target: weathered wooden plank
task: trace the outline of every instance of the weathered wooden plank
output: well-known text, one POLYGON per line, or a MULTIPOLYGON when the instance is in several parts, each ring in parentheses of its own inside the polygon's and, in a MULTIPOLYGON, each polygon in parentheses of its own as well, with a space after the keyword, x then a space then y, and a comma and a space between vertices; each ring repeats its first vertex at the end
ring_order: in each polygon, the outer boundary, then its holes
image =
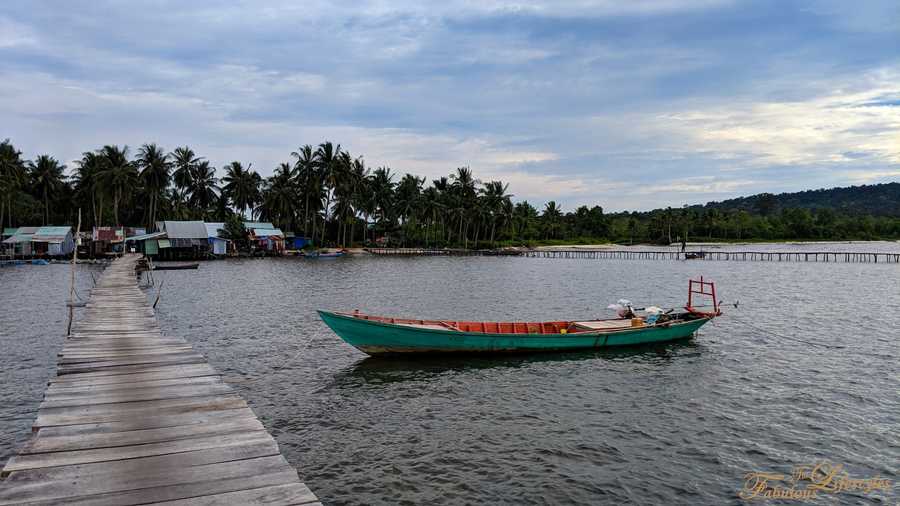
MULTIPOLYGON (((157 487, 162 487, 279 473, 293 473, 292 469, 281 454, 263 457, 195 466, 178 469, 159 467, 144 468, 143 472, 117 473, 105 476, 96 474, 78 478, 77 496, 92 496, 127 491, 135 491, 157 487)), ((71 487, 71 477, 68 481, 63 479, 34 481, 23 483, 14 491, 1 499, 12 501, 25 498, 43 500, 58 499, 72 495, 65 490, 71 487)))
POLYGON ((118 374, 112 374, 117 371, 106 371, 102 374, 89 373, 51 378, 50 384, 56 386, 85 385, 93 385, 137 382, 149 379, 184 378, 214 375, 219 375, 209 364, 192 364, 184 366, 170 366, 146 368, 136 370, 118 371, 118 374))
MULTIPOLYGON (((181 499, 207 496, 241 490, 246 490, 298 482, 297 474, 292 470, 269 474, 232 477, 218 480, 204 481, 118 492, 85 496, 66 496, 65 504, 83 506, 124 506, 150 504, 181 499)), ((47 506, 60 504, 58 498, 47 501, 28 502, 29 506, 47 506)))
POLYGON ((132 391, 117 391, 109 393, 83 396, 57 396, 46 398, 41 404, 41 408, 53 408, 97 405, 104 404, 129 403, 144 401, 174 399, 191 397, 212 396, 233 393, 233 388, 220 382, 216 384, 204 385, 190 385, 178 387, 163 387, 140 389, 132 391))
POLYGON ((58 361, 69 361, 89 359, 99 360, 113 358, 126 358, 146 356, 169 355, 179 353, 196 353, 192 348, 187 346, 178 348, 171 347, 160 349, 141 348, 127 349, 93 350, 63 350, 57 355, 58 361))
POLYGON ((222 381, 221 376, 217 374, 204 376, 168 378, 122 383, 63 386, 59 384, 51 384, 45 394, 45 400, 54 397, 64 397, 72 395, 90 395, 95 393, 100 395, 121 390, 139 389, 155 387, 197 385, 217 383, 222 381))
POLYGON ((263 457, 280 455, 278 447, 273 440, 244 445, 213 448, 182 453, 138 458, 126 460, 21 470, 10 473, 0 485, 0 497, 5 493, 10 493, 2 485, 17 489, 25 487, 48 485, 89 479, 110 480, 123 479, 129 475, 149 472, 156 469, 178 469, 224 462, 241 461, 263 457))
POLYGON ((319 502, 314 495, 305 484, 292 483, 292 484, 272 486, 248 490, 244 490, 219 494, 162 502, 157 504, 168 506, 227 506, 250 505, 283 506, 303 505, 313 506, 319 502))
POLYGON ((209 424, 226 423, 230 421, 247 417, 256 418, 250 408, 239 408, 225 410, 204 412, 192 411, 181 414, 167 414, 142 417, 119 421, 46 427, 40 428, 39 437, 53 437, 83 434, 113 433, 158 428, 187 426, 201 424, 209 424))
POLYGON ((280 454, 256 458, 208 464, 179 469, 155 466, 143 468, 143 472, 115 473, 106 475, 95 473, 84 476, 50 479, 32 480, 28 482, 21 481, 16 489, 0 496, 0 501, 31 500, 43 500, 58 499, 69 496, 73 477, 77 479, 77 495, 86 496, 205 481, 284 472, 292 469, 280 454))
POLYGON ((246 403, 239 395, 229 395, 210 398, 192 398, 105 405, 94 407, 72 408, 54 408, 52 413, 46 413, 40 410, 34 428, 51 426, 121 421, 162 414, 168 415, 192 412, 214 411, 247 407, 246 403))
POLYGON ((58 358, 65 360, 92 358, 125 357, 152 355, 166 355, 174 353, 188 353, 193 351, 192 346, 170 346, 161 347, 133 347, 129 348, 117 347, 84 349, 73 347, 65 347, 57 354, 58 358))
POLYGON ((68 377, 60 376, 49 380, 54 383, 72 381, 83 381, 87 379, 112 376, 125 375, 129 375, 137 373, 164 373, 177 374, 181 371, 192 371, 201 370, 210 372, 214 372, 214 369, 206 363, 193 363, 189 364, 150 364, 129 366, 125 366, 103 370, 90 372, 81 372, 76 375, 72 375, 68 377))
POLYGON ((168 399, 154 400, 137 400, 130 402, 125 401, 116 403, 109 403, 93 405, 59 406, 47 406, 40 409, 41 414, 51 415, 88 416, 95 414, 139 412, 157 409, 164 409, 184 406, 201 409, 208 404, 214 405, 222 401, 243 401, 238 394, 229 393, 229 394, 202 395, 168 399))
POLYGON ((265 430, 260 421, 252 416, 225 423, 184 425, 184 426, 137 430, 113 433, 102 432, 93 434, 80 434, 72 436, 49 437, 44 434, 34 439, 22 449, 21 454, 30 454, 103 448, 172 441, 214 435, 222 435, 265 430))
POLYGON ((30 454, 20 454, 11 458, 4 469, 5 473, 19 470, 28 469, 121 460, 158 455, 174 454, 219 447, 259 443, 267 440, 272 437, 264 430, 236 434, 220 435, 154 443, 118 447, 30 454))
POLYGON ((153 357, 128 359, 95 361, 71 364, 61 364, 58 369, 58 375, 65 375, 83 372, 93 372, 119 368, 124 366, 145 365, 166 365, 185 364, 204 363, 205 359, 202 355, 193 353, 161 358, 151 358, 153 357))

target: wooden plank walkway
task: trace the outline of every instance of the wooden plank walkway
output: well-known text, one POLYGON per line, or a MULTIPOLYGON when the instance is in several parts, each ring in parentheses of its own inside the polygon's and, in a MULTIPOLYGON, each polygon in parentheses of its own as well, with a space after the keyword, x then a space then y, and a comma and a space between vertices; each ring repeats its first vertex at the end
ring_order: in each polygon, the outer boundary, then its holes
POLYGON ((33 427, 34 435, 5 466, 0 484, 0 504, 22 504, 135 505, 139 504, 196 505, 263 504, 270 505, 313 505, 319 502, 279 451, 279 447, 242 398, 223 381, 218 373, 184 339, 164 337, 144 294, 139 290, 134 270, 138 255, 128 255, 110 264, 94 289, 83 318, 73 325, 73 331, 59 355, 57 375, 50 382, 33 427))

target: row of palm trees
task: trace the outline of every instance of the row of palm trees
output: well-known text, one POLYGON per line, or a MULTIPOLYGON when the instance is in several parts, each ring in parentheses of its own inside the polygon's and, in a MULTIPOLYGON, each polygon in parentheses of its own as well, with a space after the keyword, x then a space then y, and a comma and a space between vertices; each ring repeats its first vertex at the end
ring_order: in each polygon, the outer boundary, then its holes
POLYGON ((548 202, 540 212, 526 201, 513 202, 507 184, 500 181, 480 182, 468 167, 457 168, 453 173, 430 182, 409 173, 401 176, 388 167, 368 168, 365 161, 332 142, 302 146, 275 168, 272 176, 263 179, 249 164, 234 161, 221 168, 222 177, 210 162, 185 145, 170 152, 153 143, 143 144, 133 155, 127 146, 108 145, 85 153, 69 167, 47 154, 27 161, 8 139, 0 143, 0 225, 74 224, 81 208, 84 227, 111 225, 153 226, 159 219, 228 222, 237 217, 270 221, 284 230, 313 238, 317 244, 350 245, 385 240, 394 245, 481 247, 502 241, 515 244, 535 240, 602 240, 669 243, 683 237, 709 239, 859 239, 900 237, 900 217, 844 213, 825 208, 812 211, 805 209, 731 209, 702 206, 605 215, 601 206, 583 206, 566 213, 554 202, 548 202))
POLYGON ((67 166, 47 154, 27 162, 8 140, 0 144, 0 223, 12 224, 70 223, 77 209, 86 210, 85 225, 146 225, 151 230, 159 219, 227 220, 232 216, 270 221, 283 229, 313 238, 319 244, 347 245, 385 240, 398 245, 457 245, 465 247, 494 243, 499 239, 562 238, 564 216, 555 202, 548 203, 541 215, 528 202, 513 203, 506 184, 500 181, 480 182, 466 166, 427 185, 425 179, 408 173, 401 177, 387 166, 370 170, 362 157, 354 157, 337 143, 323 142, 317 146, 305 145, 291 153, 291 160, 277 165, 272 176, 264 179, 250 165, 235 161, 223 166, 221 179, 210 162, 185 145, 169 152, 154 143, 142 144, 133 158, 127 146, 108 145, 82 154, 67 175, 67 166))

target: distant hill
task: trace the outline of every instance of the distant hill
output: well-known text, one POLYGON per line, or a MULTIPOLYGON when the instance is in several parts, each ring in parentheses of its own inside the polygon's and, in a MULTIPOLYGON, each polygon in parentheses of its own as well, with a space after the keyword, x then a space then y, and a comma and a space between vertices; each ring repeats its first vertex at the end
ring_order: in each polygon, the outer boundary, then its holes
POLYGON ((705 205, 689 206, 693 208, 728 210, 744 210, 754 214, 767 214, 790 208, 818 209, 829 208, 839 213, 850 215, 866 215, 900 217, 900 183, 894 182, 884 184, 866 185, 804 191, 800 192, 775 194, 766 193, 726 200, 719 202, 710 202, 705 205))

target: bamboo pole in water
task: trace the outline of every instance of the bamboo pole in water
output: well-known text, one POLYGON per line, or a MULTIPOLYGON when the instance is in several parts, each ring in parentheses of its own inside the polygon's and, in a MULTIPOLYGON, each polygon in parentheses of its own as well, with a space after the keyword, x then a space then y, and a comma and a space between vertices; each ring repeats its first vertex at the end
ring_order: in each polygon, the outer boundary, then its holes
POLYGON ((77 225, 74 240, 74 246, 72 258, 70 277, 70 287, 67 330, 67 337, 71 335, 71 329, 73 317, 75 300, 75 271, 77 262, 78 240, 79 242, 81 219, 81 210, 79 207, 77 225))

